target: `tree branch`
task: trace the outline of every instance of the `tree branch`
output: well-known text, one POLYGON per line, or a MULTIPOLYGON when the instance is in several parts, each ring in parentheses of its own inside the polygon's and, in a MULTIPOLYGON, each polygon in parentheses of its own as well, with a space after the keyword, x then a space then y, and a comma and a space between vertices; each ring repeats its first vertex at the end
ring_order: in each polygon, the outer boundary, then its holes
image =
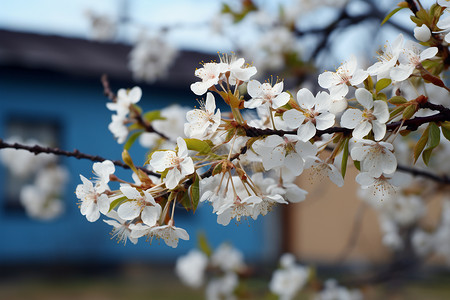
MULTIPOLYGON (((4 142, 1 138, 0 141, 0 149, 10 148, 18 150, 25 150, 35 154, 36 155, 41 153, 45 153, 63 156, 72 157, 79 159, 86 159, 90 160, 94 162, 102 162, 108 159, 96 155, 91 155, 83 153, 76 149, 71 152, 62 150, 58 148, 44 147, 38 145, 30 146, 17 143, 12 144, 4 142)), ((130 167, 121 161, 117 160, 111 160, 114 165, 121 167, 125 169, 130 169, 130 167)), ((157 176, 159 177, 160 175, 156 173, 152 172, 145 168, 141 167, 136 167, 149 175, 157 176)))

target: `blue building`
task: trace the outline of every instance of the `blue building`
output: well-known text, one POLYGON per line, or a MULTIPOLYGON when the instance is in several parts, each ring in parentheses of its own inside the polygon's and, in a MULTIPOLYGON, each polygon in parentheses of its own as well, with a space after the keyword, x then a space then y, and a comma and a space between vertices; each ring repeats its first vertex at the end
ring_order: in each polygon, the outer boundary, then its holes
MULTIPOLYGON (((111 119, 111 113, 105 106, 106 101, 100 81, 101 74, 108 73, 113 90, 136 86, 127 67, 127 56, 131 48, 127 45, 95 42, 78 39, 5 31, 0 31, 0 138, 6 138, 13 128, 20 128, 25 135, 39 134, 41 130, 49 131, 60 148, 70 151, 76 149, 85 153, 98 155, 111 159, 120 159, 123 146, 117 144, 107 127, 111 119)), ((227 240, 243 251, 248 261, 275 259, 280 250, 281 240, 281 211, 274 211, 266 217, 227 226, 218 225, 210 205, 201 205, 194 214, 178 211, 177 226, 184 228, 190 233, 190 241, 181 241, 176 249, 169 248, 163 242, 153 241, 152 246, 141 239, 136 246, 128 242, 125 247, 110 239, 110 226, 101 221, 90 223, 80 213, 74 191, 80 182, 79 173, 89 178, 92 168, 92 161, 61 157, 59 161, 69 169, 70 178, 65 191, 65 213, 55 221, 43 222, 30 219, 5 193, 11 183, 7 170, 0 166, 0 226, 3 230, 0 245, 0 265, 31 262, 60 263, 74 263, 86 261, 107 262, 120 262, 139 261, 168 263, 197 245, 197 233, 204 232, 214 247, 227 240)), ((173 65, 167 80, 160 81, 153 85, 142 85, 143 97, 140 103, 145 110, 158 109, 173 103, 194 107, 197 98, 189 89, 189 84, 195 81, 194 72, 200 61, 211 59, 210 55, 191 52, 182 52, 173 65)), ((145 151, 137 142, 131 152, 136 164, 143 163, 145 151)), ((117 168, 118 177, 131 180, 131 172, 117 168)))

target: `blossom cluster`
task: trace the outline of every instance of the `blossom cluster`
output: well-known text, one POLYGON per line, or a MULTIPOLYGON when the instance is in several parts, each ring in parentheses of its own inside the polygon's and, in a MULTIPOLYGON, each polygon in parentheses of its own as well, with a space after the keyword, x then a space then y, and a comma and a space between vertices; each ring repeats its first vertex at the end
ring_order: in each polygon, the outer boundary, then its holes
MULTIPOLYGON (((50 220, 59 217, 64 211, 64 204, 62 200, 66 183, 68 179, 68 170, 63 166, 59 164, 56 157, 52 155, 43 153, 38 156, 26 151, 9 149, 4 149, 0 154, 0 160, 4 166, 8 169, 11 174, 13 181, 24 183, 20 190, 18 197, 28 216, 34 219, 41 220, 50 220)), ((33 139, 24 140, 18 136, 13 136, 5 140, 10 143, 19 143, 25 145, 42 145, 42 143, 33 139)))

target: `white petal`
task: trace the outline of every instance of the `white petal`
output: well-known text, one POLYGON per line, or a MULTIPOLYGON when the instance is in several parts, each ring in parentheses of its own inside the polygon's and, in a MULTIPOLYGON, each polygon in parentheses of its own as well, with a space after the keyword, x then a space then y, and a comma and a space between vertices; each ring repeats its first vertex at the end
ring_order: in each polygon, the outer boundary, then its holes
POLYGON ((371 123, 367 121, 363 121, 355 127, 352 133, 353 137, 360 139, 364 138, 371 130, 372 129, 372 125, 371 123))
POLYGON ((378 100, 374 102, 374 106, 373 115, 377 118, 376 120, 381 123, 385 123, 388 121, 389 117, 389 110, 386 102, 385 102, 381 100, 378 100))
POLYGON ((290 96, 288 93, 284 92, 283 92, 273 99, 272 107, 276 109, 286 104, 290 100, 290 96))
POLYGON ((367 90, 364 88, 360 88, 355 91, 355 95, 357 100, 363 107, 367 109, 371 109, 373 106, 373 97, 371 93, 367 90))
POLYGON ((353 129, 354 128, 363 121, 362 114, 364 113, 358 109, 351 109, 351 108, 346 110, 343 114, 341 118, 341 126, 349 129, 353 129))
POLYGON ((311 139, 316 133, 316 128, 312 122, 310 121, 308 121, 308 122, 302 125, 300 125, 297 131, 297 134, 301 140, 306 142, 307 141, 311 139))
POLYGON ((333 126, 335 122, 335 115, 330 113, 326 113, 328 112, 318 115, 315 119, 316 119, 316 128, 319 130, 324 130, 329 128, 333 126))
POLYGON ((161 208, 158 204, 157 206, 146 206, 142 211, 141 218, 143 222, 147 225, 152 226, 156 225, 157 220, 158 220, 161 213, 161 208))
POLYGON ((132 200, 121 204, 117 210, 119 217, 125 220, 131 220, 137 218, 140 214, 141 210, 141 206, 139 205, 137 201, 132 200))
POLYGON ((386 125, 378 122, 377 120, 374 120, 372 123, 374 135, 374 139, 377 141, 383 139, 386 133, 386 125))
POLYGON ((260 82, 256 80, 252 80, 248 82, 247 87, 247 91, 249 95, 253 98, 255 98, 260 97, 260 96, 262 92, 262 86, 260 82))
POLYGON ((290 127, 291 128, 296 128, 302 124, 305 119, 305 115, 299 111, 295 109, 289 109, 291 110, 287 110, 283 115, 283 120, 285 121, 286 125, 290 127))
POLYGON ((297 101, 299 105, 303 108, 311 109, 316 103, 315 98, 309 89, 303 88, 297 92, 297 101))

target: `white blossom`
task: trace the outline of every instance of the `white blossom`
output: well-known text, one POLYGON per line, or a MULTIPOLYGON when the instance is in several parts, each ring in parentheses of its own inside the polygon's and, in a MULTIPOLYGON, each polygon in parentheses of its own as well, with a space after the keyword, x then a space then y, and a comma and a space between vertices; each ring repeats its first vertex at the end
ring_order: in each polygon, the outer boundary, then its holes
POLYGON ((334 164, 326 162, 317 157, 311 156, 305 161, 305 169, 312 168, 312 175, 316 175, 320 179, 327 177, 340 188, 344 185, 344 180, 341 173, 334 164))
POLYGON ((221 117, 220 109, 217 109, 216 113, 214 112, 216 108, 215 100, 213 94, 208 92, 207 94, 206 103, 202 105, 201 109, 195 109, 188 112, 187 111, 186 118, 189 123, 185 123, 184 128, 185 133, 187 137, 202 139, 209 136, 215 132, 220 125, 221 117))
POLYGON ((136 86, 129 90, 123 89, 119 89, 117 95, 116 102, 108 102, 106 105, 108 109, 112 111, 116 111, 117 115, 121 117, 125 117, 129 113, 129 109, 130 105, 135 104, 140 101, 142 96, 142 92, 141 88, 136 86))
POLYGON ((264 104, 266 106, 271 107, 275 109, 280 107, 286 104, 289 100, 290 96, 287 92, 283 92, 283 81, 276 83, 273 87, 270 83, 266 82, 262 84, 256 80, 250 80, 247 86, 247 90, 248 94, 252 97, 249 101, 244 102, 244 107, 249 108, 256 108, 264 104))
POLYGON ((132 187, 128 185, 124 185, 120 187, 120 191, 131 201, 127 201, 121 204, 117 210, 119 217, 125 220, 132 220, 140 216, 144 223, 150 226, 154 226, 159 218, 161 213, 161 206, 156 203, 154 199, 150 193, 146 191, 142 191, 143 195, 137 189, 132 187))
POLYGON ((176 227, 173 225, 173 221, 171 220, 168 225, 158 226, 152 228, 151 231, 151 235, 156 238, 160 238, 164 240, 167 246, 174 248, 178 247, 178 240, 180 239, 185 240, 189 240, 189 236, 187 232, 182 228, 176 227))
POLYGON ((358 139, 361 139, 365 136, 373 129, 375 141, 378 141, 384 138, 386 131, 386 123, 389 118, 389 111, 386 102, 379 100, 373 101, 373 96, 369 91, 363 88, 358 88, 355 93, 356 99, 364 108, 364 110, 354 109, 350 108, 345 111, 341 118, 341 125, 346 128, 353 129, 352 136, 358 139))
POLYGON ((329 94, 325 92, 319 92, 315 97, 308 89, 304 88, 297 92, 297 101, 300 107, 301 111, 296 109, 290 109, 283 114, 283 118, 287 125, 293 128, 298 128, 297 133, 302 141, 307 141, 313 137, 316 133, 316 128, 319 130, 324 130, 334 125, 335 119, 335 115, 331 114, 329 111, 331 103, 331 99, 329 94))
POLYGON ((394 148, 391 143, 381 142, 376 142, 369 140, 361 140, 356 143, 352 148, 350 153, 353 160, 360 161, 361 163, 361 172, 368 172, 370 176, 376 177, 380 177, 383 173, 388 174, 394 173, 397 167, 397 161, 395 156, 392 152, 394 148))
POLYGON ((109 225, 113 226, 113 229, 111 234, 113 238, 117 238, 117 243, 123 242, 125 245, 127 240, 129 240, 134 244, 138 243, 137 242, 137 238, 132 237, 131 232, 130 225, 124 219, 120 218, 117 212, 113 210, 107 214, 107 217, 112 218, 109 220, 102 220, 109 225))
POLYGON ((343 96, 347 95, 348 91, 348 85, 355 86, 363 82, 369 74, 361 69, 357 68, 357 62, 356 58, 353 54, 350 59, 346 62, 345 62, 334 72, 325 71, 324 73, 320 74, 318 78, 318 82, 321 87, 329 89, 331 93, 335 93, 339 94, 343 96))
POLYGON ((400 81, 406 80, 413 72, 417 67, 421 65, 423 61, 432 58, 436 55, 438 51, 438 47, 429 47, 422 51, 419 50, 420 45, 416 43, 411 41, 407 41, 403 50, 400 54, 399 59, 400 64, 392 68, 390 72, 390 76, 393 80, 400 81))
POLYGON ((227 243, 223 243, 215 250, 211 257, 211 262, 213 266, 219 267, 222 271, 227 272, 237 272, 242 269, 245 265, 243 259, 243 254, 239 250, 227 243))
POLYGON ((169 69, 173 64, 179 51, 168 43, 162 34, 158 34, 151 36, 147 36, 145 33, 141 35, 131 51, 129 57, 129 66, 133 74, 133 77, 138 80, 143 80, 147 82, 152 83, 167 76, 169 69))
POLYGON ((194 165, 192 159, 188 155, 188 151, 186 143, 180 136, 177 140, 178 150, 177 152, 169 150, 167 151, 158 151, 154 152, 150 161, 150 165, 154 170, 158 172, 162 172, 168 169, 167 175, 163 180, 165 183, 167 188, 171 189, 175 188, 184 177, 191 174, 195 171, 194 165))
POLYGON ((206 93, 209 88, 219 83, 221 79, 220 76, 225 73, 228 67, 226 63, 218 63, 212 62, 203 64, 203 68, 196 69, 195 76, 200 78, 203 81, 193 83, 190 87, 193 92, 197 95, 202 95, 206 93))
POLYGON ((280 260, 282 268, 274 271, 272 278, 269 284, 270 291, 280 297, 279 299, 286 300, 294 299, 293 298, 301 289, 306 283, 309 275, 309 269, 305 267, 295 264, 294 260, 292 255, 288 254, 284 254, 280 260))
POLYGON ((368 68, 367 71, 370 75, 376 75, 378 80, 385 78, 389 78, 391 69, 397 64, 398 58, 403 48, 403 35, 399 34, 395 40, 392 45, 388 44, 384 46, 383 52, 379 54, 378 58, 378 62, 368 68))
POLYGON ((269 170, 277 167, 284 166, 297 176, 301 174, 303 170, 304 162, 307 156, 314 156, 317 152, 317 147, 308 141, 302 142, 298 136, 290 135, 285 135, 282 137, 275 135, 271 135, 261 140, 257 140, 253 145, 253 148, 256 153, 261 156, 263 165, 266 170, 269 170))
POLYGON ((195 288, 199 288, 203 284, 204 280, 205 271, 208 264, 208 257, 202 252, 198 250, 194 249, 185 255, 178 258, 176 262, 175 269, 176 273, 183 283, 191 287, 195 288))

